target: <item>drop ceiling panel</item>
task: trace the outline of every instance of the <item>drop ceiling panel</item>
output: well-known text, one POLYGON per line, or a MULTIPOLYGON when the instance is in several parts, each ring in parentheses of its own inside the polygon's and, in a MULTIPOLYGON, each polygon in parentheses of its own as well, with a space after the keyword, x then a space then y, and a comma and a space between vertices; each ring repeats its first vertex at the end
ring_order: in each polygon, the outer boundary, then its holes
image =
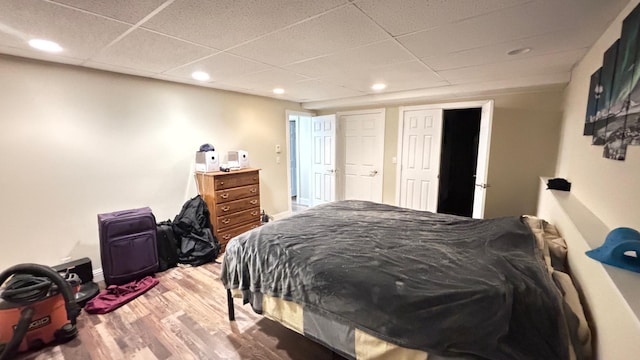
POLYGON ((357 6, 394 36, 436 27, 461 20, 489 13, 498 10, 523 4, 532 0, 466 0, 454 1, 432 0, 363 0, 355 2, 357 6))
POLYGON ((571 29, 575 30, 596 31, 599 35, 603 32, 607 24, 586 23, 575 13, 581 11, 575 0, 554 0, 553 12, 549 11, 548 0, 541 0, 466 20, 456 23, 442 26, 435 29, 420 32, 405 36, 399 37, 399 41, 403 44, 419 58, 429 58, 437 54, 441 55, 540 35, 552 32, 563 32, 571 29))
POLYGON ((440 71, 438 73, 445 79, 453 84, 460 84, 473 82, 523 78, 547 73, 551 74, 564 73, 569 73, 576 61, 583 57, 588 49, 578 49, 570 51, 545 55, 518 60, 487 64, 456 69, 440 71))
POLYGON ((93 59, 96 62, 136 69, 143 69, 150 72, 156 73, 165 71, 186 63, 217 52, 218 51, 188 43, 142 29, 137 29, 132 32, 116 43, 105 50, 93 59))
POLYGON ((336 76, 345 72, 360 71, 367 69, 403 62, 414 60, 413 56, 408 52, 394 40, 386 40, 380 42, 339 52, 334 54, 316 58, 309 60, 284 66, 284 68, 314 78, 336 76))
POLYGON ((212 81, 216 82, 221 81, 223 82, 246 74, 258 72, 270 69, 273 67, 259 63, 234 55, 226 53, 219 53, 210 57, 168 72, 172 75, 190 79, 191 75, 194 71, 202 71, 207 72, 210 76, 212 81))
POLYGON ((297 25, 266 36, 258 41, 254 41, 230 50, 232 53, 274 65, 279 66, 319 56, 326 55, 390 38, 387 34, 368 18, 353 6, 347 6, 297 25))
POLYGON ((104 16, 134 24, 141 20, 165 2, 167 0, 112 0, 106 1, 84 0, 51 0, 57 3, 63 4, 104 16))
POLYGON ((0 44, 21 49, 31 49, 26 42, 33 38, 41 38, 57 42, 65 50, 59 55, 69 58, 83 59, 91 56, 118 36, 126 31, 129 26, 125 24, 39 0, 1 0, 0 5, 0 44))
POLYGON ((327 78, 322 80, 366 93, 377 93, 370 88, 375 83, 381 82, 388 85, 384 92, 389 92, 407 90, 419 88, 427 88, 447 84, 440 77, 418 61, 412 61, 373 69, 351 72, 340 77, 327 78))
POLYGON ((174 2, 143 25, 144 27, 215 48, 224 49, 258 37, 346 3, 346 0, 319 0, 315 1, 293 0, 274 0, 264 1, 242 0, 212 0, 208 1, 188 0, 182 0, 174 2))
POLYGON ((340 86, 316 80, 309 80, 307 81, 298 82, 288 86, 286 90, 286 94, 301 100, 299 101, 308 101, 312 99, 320 99, 325 100, 330 99, 334 99, 364 95, 364 93, 362 92, 350 89, 340 86))
POLYGON ((119 66, 111 64, 108 64, 91 61, 87 61, 82 65, 91 68, 96 69, 113 72, 126 74, 145 77, 151 77, 155 74, 153 72, 138 68, 134 68, 123 66, 119 66))
POLYGON ((223 82, 229 85, 247 89, 263 91, 273 94, 271 91, 275 88, 282 88, 286 91, 290 85, 291 85, 304 80, 308 80, 308 78, 291 72, 275 68, 270 69, 265 71, 249 74, 225 81, 223 82))
POLYGON ((523 59, 552 53, 563 52, 573 48, 578 49, 591 47, 591 39, 598 35, 590 31, 584 31, 573 30, 565 32, 556 32, 534 37, 521 39, 493 45, 461 51, 441 56, 426 58, 422 60, 433 69, 437 71, 500 62, 523 59), (526 47, 533 49, 528 53, 510 56, 506 53, 515 49, 527 48, 526 47))

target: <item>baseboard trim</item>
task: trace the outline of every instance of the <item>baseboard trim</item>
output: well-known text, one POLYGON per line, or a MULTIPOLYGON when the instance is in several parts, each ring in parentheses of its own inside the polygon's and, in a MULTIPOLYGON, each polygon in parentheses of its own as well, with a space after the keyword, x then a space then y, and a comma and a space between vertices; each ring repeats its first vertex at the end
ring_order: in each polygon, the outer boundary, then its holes
POLYGON ((275 214, 272 216, 274 220, 278 220, 289 217, 290 216, 293 214, 292 211, 286 211, 279 213, 275 214))
POLYGON ((98 282, 104 281, 104 276, 102 268, 98 268, 98 269, 93 270, 93 275, 94 279, 93 281, 97 283, 98 282))

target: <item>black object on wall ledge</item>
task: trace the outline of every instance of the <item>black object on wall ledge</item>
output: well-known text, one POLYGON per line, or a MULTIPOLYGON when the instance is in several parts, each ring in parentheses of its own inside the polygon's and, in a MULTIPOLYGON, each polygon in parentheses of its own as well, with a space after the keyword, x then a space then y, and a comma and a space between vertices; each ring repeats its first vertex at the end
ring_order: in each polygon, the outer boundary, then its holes
POLYGON ((565 179, 563 178, 552 178, 554 179, 549 179, 547 183, 547 189, 555 190, 570 191, 571 185, 572 184, 565 179))

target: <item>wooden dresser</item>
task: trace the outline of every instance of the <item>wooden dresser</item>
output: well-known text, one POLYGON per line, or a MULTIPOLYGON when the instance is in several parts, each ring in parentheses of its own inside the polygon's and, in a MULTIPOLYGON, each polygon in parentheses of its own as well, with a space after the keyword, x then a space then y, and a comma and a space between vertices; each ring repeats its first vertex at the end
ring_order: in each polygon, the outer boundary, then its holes
POLYGON ((209 209, 211 222, 214 230, 214 234, 222 246, 221 252, 224 252, 227 242, 232 238, 251 229, 258 227, 261 223, 260 214, 259 169, 250 168, 226 172, 197 172, 196 176, 199 192, 204 199, 209 209))

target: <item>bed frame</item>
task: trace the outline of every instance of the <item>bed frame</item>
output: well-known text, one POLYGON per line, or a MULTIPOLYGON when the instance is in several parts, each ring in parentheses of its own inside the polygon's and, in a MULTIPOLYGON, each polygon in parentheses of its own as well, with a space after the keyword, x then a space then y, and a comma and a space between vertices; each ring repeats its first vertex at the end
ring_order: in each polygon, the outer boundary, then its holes
MULTIPOLYGON (((585 252, 600 245, 610 230, 571 193, 553 190, 546 190, 546 178, 541 178, 537 216, 556 226, 566 242, 569 250, 567 259, 570 270, 577 287, 581 293, 581 298, 592 332, 595 359, 636 359, 640 353, 640 274, 635 273, 602 264, 586 256, 585 252)), ((229 321, 235 321, 235 312, 232 291, 227 288, 228 315, 229 321)))
POLYGON ((640 352, 640 274, 602 264, 586 256, 585 252, 602 244, 610 229, 572 194, 568 192, 546 189, 547 178, 541 178, 537 216, 554 224, 567 243, 569 268, 577 287, 581 291, 583 305, 592 331, 595 359, 638 359, 640 352))

